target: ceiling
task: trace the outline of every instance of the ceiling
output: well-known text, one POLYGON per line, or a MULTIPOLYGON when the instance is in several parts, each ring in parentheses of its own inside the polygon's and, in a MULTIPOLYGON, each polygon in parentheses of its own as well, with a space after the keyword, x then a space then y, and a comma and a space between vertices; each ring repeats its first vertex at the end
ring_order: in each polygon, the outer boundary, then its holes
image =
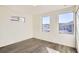
POLYGON ((46 13, 52 11, 59 10, 64 8, 71 7, 71 5, 35 5, 37 6, 33 5, 5 5, 7 6, 3 6, 13 11, 14 12, 20 13, 25 14, 23 13, 30 14, 35 14, 46 13))

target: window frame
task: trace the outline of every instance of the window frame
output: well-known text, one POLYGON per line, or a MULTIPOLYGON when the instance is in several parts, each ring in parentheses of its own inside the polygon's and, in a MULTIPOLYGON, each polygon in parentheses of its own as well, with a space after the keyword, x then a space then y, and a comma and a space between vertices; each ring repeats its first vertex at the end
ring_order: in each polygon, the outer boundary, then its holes
POLYGON ((61 35, 61 33, 64 34, 74 34, 74 29, 75 25, 74 20, 74 12, 66 12, 58 14, 58 30, 61 35), (73 13, 73 23, 72 32, 60 32, 60 28, 59 21, 59 15, 67 14, 68 13, 73 13))
POLYGON ((50 30, 51 18, 51 16, 47 15, 45 16, 41 16, 42 22, 42 32, 46 32, 50 32, 51 28, 50 30), (49 27, 48 25, 49 29, 49 31, 47 28, 47 31, 45 31, 44 27, 43 24, 44 26, 43 21, 43 17, 49 17, 49 27))

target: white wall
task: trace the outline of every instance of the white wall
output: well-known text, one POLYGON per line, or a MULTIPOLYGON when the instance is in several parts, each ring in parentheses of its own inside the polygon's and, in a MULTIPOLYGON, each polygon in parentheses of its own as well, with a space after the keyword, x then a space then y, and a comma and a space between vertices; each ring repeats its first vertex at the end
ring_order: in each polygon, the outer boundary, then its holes
POLYGON ((78 8, 79 6, 76 6, 76 12, 77 10, 76 19, 76 47, 79 54, 79 9, 78 8))
POLYGON ((52 12, 54 11, 51 12, 37 15, 34 15, 30 16, 32 15, 27 15, 27 13, 22 13, 16 12, 16 8, 14 12, 13 10, 6 7, 0 6, 0 47, 3 46, 7 45, 20 41, 30 38, 34 37, 48 41, 57 43, 73 47, 75 47, 75 43, 74 34, 59 34, 58 27, 59 26, 58 23, 58 16, 57 15, 59 14, 68 11, 66 12, 70 11, 73 11, 73 8, 70 8, 56 11, 52 12), (43 16, 47 15, 51 16, 51 32, 48 33, 42 32, 42 25, 41 16, 45 15, 43 16), (19 22, 14 22, 9 20, 9 18, 12 16, 21 16, 26 17, 25 23, 19 22))
POLYGON ((43 14, 35 15, 33 17, 33 22, 34 26, 33 24, 34 28, 33 31, 34 29, 34 37, 48 41, 61 44, 66 45, 71 47, 75 47, 75 39, 74 34, 67 34, 63 33, 65 34, 60 34, 58 28, 59 30, 58 25, 59 27, 58 23, 59 19, 58 21, 58 14, 61 14, 62 13, 74 11, 73 8, 69 8, 65 9, 56 11, 43 14), (45 33, 47 32, 42 32, 42 21, 41 16, 47 16, 47 15, 51 16, 51 25, 50 23, 51 27, 51 32, 45 33))
POLYGON ((23 14, 17 13, 19 12, 14 12, 14 11, 9 9, 9 8, 2 6, 0 6, 0 47, 3 46, 7 45, 20 41, 30 38, 34 37, 33 36, 33 32, 32 23, 32 16, 25 15, 28 13, 23 14), (25 23, 22 22, 12 21, 9 20, 11 16, 22 16, 26 18, 25 21, 25 23))

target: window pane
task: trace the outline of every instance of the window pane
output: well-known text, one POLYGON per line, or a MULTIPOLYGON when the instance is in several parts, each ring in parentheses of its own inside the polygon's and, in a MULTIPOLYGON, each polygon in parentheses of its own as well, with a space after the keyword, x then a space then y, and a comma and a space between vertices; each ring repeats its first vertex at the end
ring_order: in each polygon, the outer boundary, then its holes
POLYGON ((43 32, 50 32, 50 16, 43 16, 42 19, 42 28, 43 32))
POLYGON ((59 32, 68 33, 73 33, 74 26, 73 17, 73 13, 67 13, 59 15, 59 32))

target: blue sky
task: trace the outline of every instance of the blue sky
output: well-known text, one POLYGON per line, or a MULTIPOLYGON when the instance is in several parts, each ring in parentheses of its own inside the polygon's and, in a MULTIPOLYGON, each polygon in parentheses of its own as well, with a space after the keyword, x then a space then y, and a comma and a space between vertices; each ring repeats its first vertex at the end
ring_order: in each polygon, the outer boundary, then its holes
POLYGON ((63 14, 59 15, 59 23, 67 23, 71 21, 73 21, 73 13, 65 13, 67 14, 63 14))
POLYGON ((43 16, 43 24, 50 24, 50 16, 43 16))
MULTIPOLYGON (((69 23, 67 22, 73 21, 73 13, 67 13, 59 15, 59 23, 69 23)), ((50 24, 50 16, 43 16, 42 20, 43 18, 43 24, 50 24)))

